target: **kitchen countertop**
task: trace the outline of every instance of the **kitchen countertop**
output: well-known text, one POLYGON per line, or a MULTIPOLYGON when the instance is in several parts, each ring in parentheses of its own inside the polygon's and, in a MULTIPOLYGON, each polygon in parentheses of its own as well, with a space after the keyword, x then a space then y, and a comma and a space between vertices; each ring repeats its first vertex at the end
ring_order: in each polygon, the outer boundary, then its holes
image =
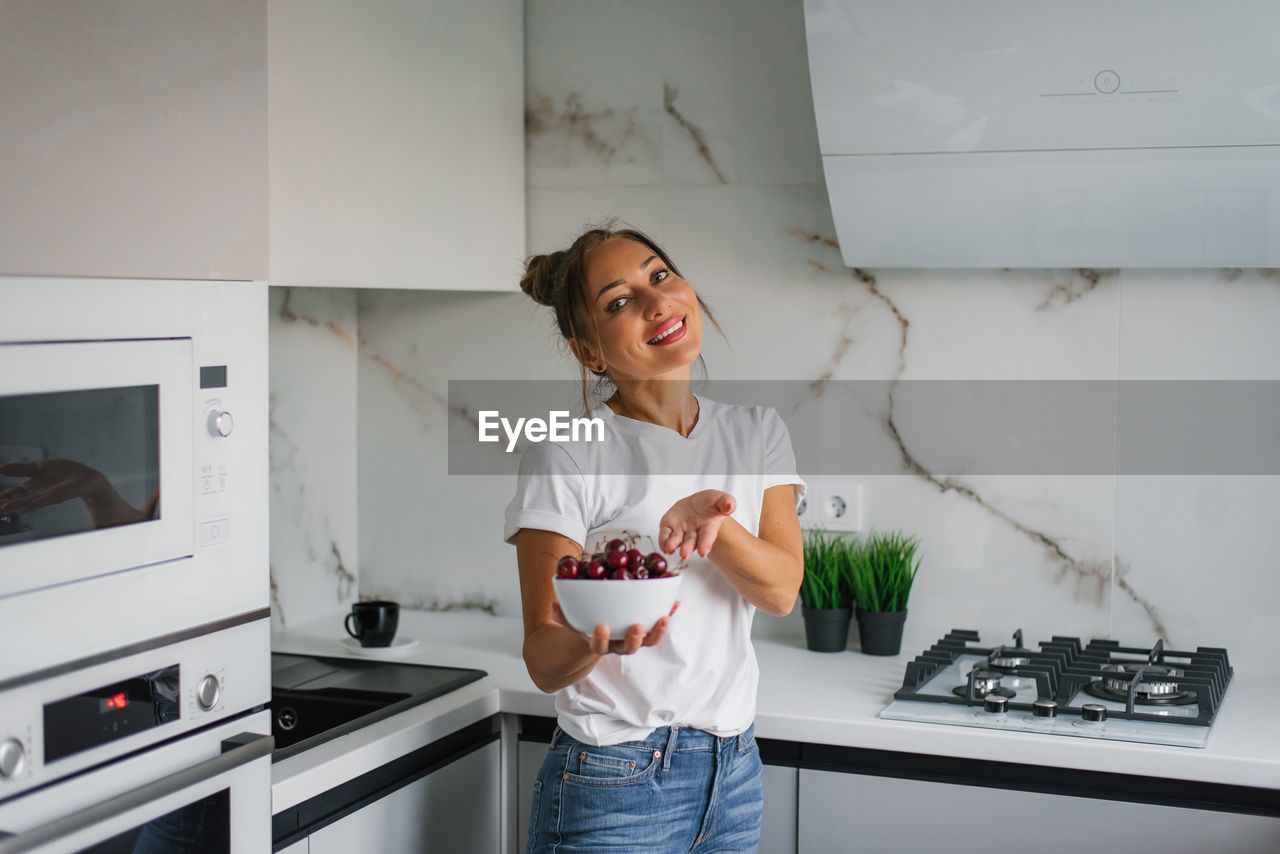
MULTIPOLYGON (((798 641, 755 639, 761 674, 756 723, 758 737, 813 743, 1280 789, 1280 729, 1274 725, 1275 709, 1280 708, 1280 676, 1235 673, 1205 749, 1177 747, 883 720, 877 715, 890 702, 914 653, 882 658, 849 651, 838 653, 811 653, 798 641)), ((496 712, 555 717, 553 698, 534 687, 521 658, 522 628, 520 619, 469 613, 402 611, 397 639, 414 638, 420 643, 399 654, 356 655, 343 646, 342 614, 306 623, 273 635, 273 651, 350 658, 379 657, 398 662, 479 668, 489 677, 420 707, 328 744, 328 761, 348 764, 356 773, 376 767, 393 744, 387 740, 412 716, 412 725, 441 735, 496 712), (347 757, 358 742, 383 747, 358 760, 347 757)), ((290 776, 302 779, 303 764, 292 775, 287 761, 278 763, 272 777, 276 811, 304 799, 316 784, 289 787, 290 776)))

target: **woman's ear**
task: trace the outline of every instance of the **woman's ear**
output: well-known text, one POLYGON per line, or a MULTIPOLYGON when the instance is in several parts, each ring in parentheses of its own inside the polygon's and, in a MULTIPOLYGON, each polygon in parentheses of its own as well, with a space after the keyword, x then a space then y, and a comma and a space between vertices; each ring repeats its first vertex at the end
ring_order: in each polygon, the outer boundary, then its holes
POLYGON ((581 341, 580 339, 574 338, 569 341, 570 348, 574 356, 589 370, 595 370, 599 368, 601 363, 594 347, 587 343, 581 341))

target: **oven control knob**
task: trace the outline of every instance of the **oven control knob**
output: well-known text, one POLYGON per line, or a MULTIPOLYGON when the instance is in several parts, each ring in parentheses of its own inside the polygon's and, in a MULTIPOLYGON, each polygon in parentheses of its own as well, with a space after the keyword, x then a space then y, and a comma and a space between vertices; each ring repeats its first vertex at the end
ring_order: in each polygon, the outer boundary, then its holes
POLYGON ((1007 711, 1008 701, 1005 696, 996 694, 988 694, 984 699, 984 711, 991 713, 1003 713, 1007 711))
POLYGON ((215 706, 220 696, 220 683, 216 676, 208 674, 200 682, 196 691, 197 700, 202 709, 209 710, 215 706))
POLYGON ((0 778, 8 779, 17 775, 23 768, 25 757, 22 743, 15 739, 9 739, 0 744, 0 778))
POLYGON ((209 413, 208 420, 208 427, 211 434, 218 437, 228 437, 233 432, 234 426, 234 420, 231 412, 220 410, 214 410, 209 413))
POLYGON ((1036 700, 1033 704, 1033 709, 1034 715, 1038 717, 1051 718, 1057 715, 1058 704, 1052 700, 1036 700))
POLYGON ((1106 720, 1107 712, 1106 707, 1100 704, 1084 704, 1082 707, 1082 719, 1089 722, 1102 722, 1106 720))

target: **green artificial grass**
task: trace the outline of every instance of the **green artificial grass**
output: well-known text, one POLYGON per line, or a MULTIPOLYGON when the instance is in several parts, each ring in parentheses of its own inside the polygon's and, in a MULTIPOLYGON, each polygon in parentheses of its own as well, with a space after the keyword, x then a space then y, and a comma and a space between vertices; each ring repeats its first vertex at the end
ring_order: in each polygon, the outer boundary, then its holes
POLYGON ((848 560, 849 541, 821 529, 806 532, 803 547, 804 575, 800 590, 801 601, 804 606, 813 609, 838 609, 852 607, 852 590, 849 583, 848 560))
POLYGON ((848 569, 855 602, 863 611, 882 612, 905 611, 913 582, 920 565, 919 542, 914 536, 907 536, 899 532, 880 534, 873 532, 863 542, 850 549, 848 569))

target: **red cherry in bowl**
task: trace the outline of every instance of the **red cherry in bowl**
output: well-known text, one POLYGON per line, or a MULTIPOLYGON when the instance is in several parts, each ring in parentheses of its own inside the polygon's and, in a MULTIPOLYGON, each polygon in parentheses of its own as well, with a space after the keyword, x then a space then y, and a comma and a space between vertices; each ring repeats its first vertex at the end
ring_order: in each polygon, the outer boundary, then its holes
POLYGON ((577 578, 581 573, 581 568, 578 561, 571 556, 566 556, 561 558, 557 565, 556 570, 557 577, 564 578, 577 578))
POLYGON ((625 551, 627 547, 625 542, 621 539, 613 539, 608 542, 605 549, 606 554, 617 551, 625 551))
POLYGON ((604 579, 608 572, 608 567, 602 559, 593 559, 587 563, 585 570, 585 577, 589 579, 604 579))
POLYGON ((631 561, 628 552, 624 550, 611 550, 606 553, 604 563, 612 570, 625 570, 631 561))
POLYGON ((661 576, 667 572, 668 564, 665 558, 659 553, 655 552, 648 555, 645 560, 645 565, 651 575, 661 576))

